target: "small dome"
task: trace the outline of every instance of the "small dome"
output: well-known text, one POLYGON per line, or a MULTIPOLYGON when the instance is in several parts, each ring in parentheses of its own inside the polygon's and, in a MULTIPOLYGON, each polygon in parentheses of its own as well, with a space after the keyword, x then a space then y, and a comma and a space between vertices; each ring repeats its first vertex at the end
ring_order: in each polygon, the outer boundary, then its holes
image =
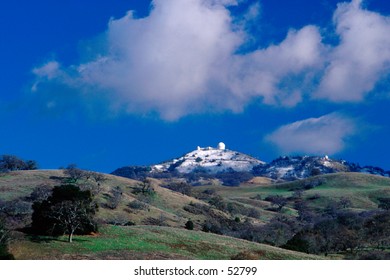
POLYGON ((226 147, 224 143, 222 142, 220 142, 217 147, 219 150, 225 150, 225 146, 226 147))

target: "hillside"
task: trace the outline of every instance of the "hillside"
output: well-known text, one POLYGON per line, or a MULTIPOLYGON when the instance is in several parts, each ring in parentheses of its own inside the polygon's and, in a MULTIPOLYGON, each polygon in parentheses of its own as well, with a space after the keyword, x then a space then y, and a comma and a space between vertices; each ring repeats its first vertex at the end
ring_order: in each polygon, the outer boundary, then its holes
POLYGON ((134 226, 130 227, 116 226, 108 226, 102 228, 98 235, 90 236, 77 236, 72 244, 67 243, 62 239, 58 240, 44 237, 32 239, 27 236, 11 244, 10 250, 16 259, 101 259, 109 260, 114 259, 211 259, 265 259, 269 260, 286 259, 321 259, 321 257, 295 252, 274 247, 229 237, 196 231, 191 231, 175 228, 151 226, 134 226))
MULTIPOLYGON (((352 173, 339 173, 316 176, 302 180, 290 182, 264 185, 259 186, 250 184, 243 184, 240 188, 219 186, 213 188, 218 194, 227 199, 245 204, 257 204, 266 214, 273 216, 275 212, 265 210, 272 204, 263 200, 257 200, 253 198, 258 196, 264 199, 268 196, 273 195, 280 195, 288 198, 292 198, 297 190, 302 190, 301 199, 305 200, 311 207, 318 209, 322 209, 330 202, 343 198, 347 198, 351 200, 351 204, 350 209, 361 210, 373 210, 378 209, 378 198, 390 197, 390 178, 374 175, 350 172, 352 173)), ((287 204, 286 209, 293 209, 295 200, 291 199, 287 204)), ((210 187, 204 186, 196 189, 200 193, 210 187)))
MULTIPOLYGON (((147 198, 141 194, 135 194, 134 190, 138 188, 140 183, 134 180, 107 174, 104 174, 105 179, 98 187, 90 181, 81 180, 78 184, 97 192, 96 198, 101 206, 97 214, 97 219, 102 222, 106 223, 121 224, 132 223, 137 224, 160 223, 177 227, 183 227, 186 221, 193 220, 197 226, 208 217, 202 213, 194 214, 184 210, 183 207, 191 203, 206 204, 194 198, 160 187, 161 181, 151 179, 151 184, 155 194, 147 198), (121 193, 121 198, 115 209, 106 206, 112 197, 114 188, 119 188, 121 193)), ((0 177, 0 197, 4 202, 21 199, 28 197, 35 188, 42 186, 49 189, 49 188, 63 184, 66 180, 63 170, 33 170, 29 171, 18 171, 10 172, 0 177)), ((224 217, 226 215, 220 211, 213 209, 211 214, 224 217)))
POLYGON ((269 259, 298 259, 315 257, 277 248, 282 247, 323 256, 328 254, 321 242, 335 236, 330 252, 337 253, 334 258, 365 258, 364 253, 372 251, 379 237, 385 250, 375 257, 387 258, 388 223, 387 212, 378 208, 386 209, 390 194, 390 179, 382 176, 348 172, 321 175, 291 182, 277 183, 269 179, 256 177, 238 187, 226 187, 215 183, 204 186, 192 187, 184 182, 182 178, 147 179, 142 182, 112 175, 100 174, 101 180, 95 182, 89 174, 74 182, 81 188, 92 192, 99 207, 96 217, 100 229, 98 234, 77 236, 72 244, 67 244, 64 237, 56 238, 29 234, 28 226, 31 222, 31 206, 39 190, 49 190, 55 186, 68 184, 71 179, 64 170, 10 171, 0 177, 0 209, 9 217, 13 240, 8 248, 17 259, 57 259, 61 258, 76 259, 216 259, 242 258, 269 259), (323 229, 316 233, 315 238, 308 243, 315 247, 297 247, 295 238, 311 238, 311 230, 324 223, 329 223, 335 231, 322 239, 323 229), (372 236, 372 224, 385 228, 372 236), (184 230, 187 221, 193 221, 194 231, 184 230), (348 238, 340 240, 340 231, 348 231, 348 238), (361 244, 350 244, 348 240, 363 240, 361 244), (352 256, 355 247, 364 250, 352 256), (174 191, 166 187, 181 187, 174 191), (141 191, 146 185, 149 191, 141 191), (265 243, 273 246, 266 246, 258 243, 265 243))
MULTIPOLYGON (((200 229, 200 225, 207 219, 228 220, 230 215, 215 208, 211 208, 203 201, 160 187, 161 181, 152 180, 154 195, 147 201, 139 194, 133 193, 141 182, 111 175, 104 175, 105 179, 99 187, 96 197, 100 207, 97 216, 100 226, 99 233, 89 236, 76 236, 71 244, 64 242, 63 238, 56 238, 32 235, 17 231, 12 232, 13 240, 9 247, 9 252, 13 254, 16 259, 219 259, 242 258, 271 259, 316 259, 316 256, 304 254, 224 236, 198 231, 183 230, 186 221, 191 220, 195 222, 195 229, 200 229), (114 209, 105 206, 112 195, 112 191, 119 187, 123 194, 120 202, 114 209), (136 209, 128 206, 135 201, 144 206, 136 209), (192 211, 185 210, 187 205, 193 205, 192 211), (198 210, 204 204, 208 212, 198 210)), ((28 204, 28 198, 36 187, 43 187, 48 189, 68 181, 63 170, 35 170, 31 171, 17 171, 4 174, 0 177, 0 196, 3 202, 18 206, 28 204)), ((98 188, 88 180, 84 179, 77 184, 91 189, 98 188)), ((25 219, 17 222, 28 225, 29 219, 25 219)))

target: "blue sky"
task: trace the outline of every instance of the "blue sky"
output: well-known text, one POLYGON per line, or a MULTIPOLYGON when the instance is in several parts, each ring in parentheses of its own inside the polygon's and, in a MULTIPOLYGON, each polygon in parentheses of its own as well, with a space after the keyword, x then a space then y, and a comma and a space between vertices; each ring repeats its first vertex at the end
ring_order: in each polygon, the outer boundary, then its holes
POLYGON ((108 172, 125 165, 140 165, 156 163, 179 156, 200 146, 213 146, 222 141, 231 149, 250 154, 267 162, 281 155, 317 154, 390 169, 388 158, 390 150, 390 85, 390 2, 377 0, 355 1, 263 0, 229 0, 81 1, 70 0, 60 4, 49 1, 24 1, 3 2, 0 12, 0 38, 1 74, 0 109, 1 125, 0 154, 14 154, 26 159, 36 159, 42 168, 57 168, 73 162, 86 169, 108 172))

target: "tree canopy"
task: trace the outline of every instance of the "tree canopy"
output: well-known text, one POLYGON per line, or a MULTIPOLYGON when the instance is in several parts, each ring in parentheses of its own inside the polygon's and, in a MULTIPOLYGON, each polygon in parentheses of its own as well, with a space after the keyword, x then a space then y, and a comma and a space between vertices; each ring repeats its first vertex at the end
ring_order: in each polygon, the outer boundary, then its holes
POLYGON ((97 230, 96 224, 93 219, 94 215, 97 210, 97 206, 89 190, 81 191, 79 187, 72 185, 62 185, 54 188, 51 195, 46 200, 38 201, 33 204, 32 229, 37 233, 55 235, 68 234, 68 241, 72 243, 73 233, 84 234, 88 234, 97 230))

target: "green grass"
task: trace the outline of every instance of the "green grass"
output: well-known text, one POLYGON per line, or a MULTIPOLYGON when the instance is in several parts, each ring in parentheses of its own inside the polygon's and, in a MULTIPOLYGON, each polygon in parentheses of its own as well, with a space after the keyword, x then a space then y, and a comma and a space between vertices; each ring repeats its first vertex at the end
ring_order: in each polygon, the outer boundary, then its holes
MULTIPOLYGON (((291 199, 295 189, 302 189, 307 183, 320 180, 321 184, 303 192, 303 198, 313 210, 320 212, 331 203, 339 201, 343 197, 349 198, 352 204, 351 210, 358 211, 373 210, 378 208, 378 198, 383 197, 390 197, 390 179, 385 177, 358 173, 338 173, 334 174, 328 174, 296 181, 269 185, 245 185, 240 187, 206 186, 197 188, 198 193, 208 189, 213 189, 227 201, 238 201, 244 204, 256 207, 261 212, 260 221, 267 222, 278 213, 271 211, 271 204, 250 198, 260 195, 262 200, 271 195, 280 195, 291 199), (319 199, 309 199, 315 195, 319 195, 319 199)), ((283 209, 281 213, 289 215, 296 216, 298 212, 294 209, 294 200, 290 199, 288 203, 283 209)))
MULTIPOLYGON (((157 179, 155 188, 156 193, 149 210, 132 211, 127 205, 131 201, 138 198, 131 190, 138 183, 125 178, 107 175, 107 180, 102 184, 103 189, 97 200, 104 202, 112 187, 120 186, 124 192, 123 199, 117 209, 113 210, 101 207, 96 216, 102 223, 120 218, 124 221, 133 221, 138 225, 150 217, 156 218, 164 216, 173 228, 149 226, 134 226, 130 227, 108 226, 102 226, 99 234, 95 236, 76 236, 72 244, 66 243, 66 237, 55 239, 44 237, 32 239, 21 234, 11 245, 11 251, 17 259, 175 259, 229 259, 240 253, 256 258, 271 259, 310 259, 316 257, 264 245, 198 231, 188 231, 183 229, 185 222, 190 219, 196 223, 196 228, 200 230, 202 222, 208 218, 204 214, 194 215, 182 209, 191 202, 204 203, 194 198, 182 195, 160 187, 157 179)), ((352 209, 358 211, 378 209, 378 197, 390 197, 390 178, 354 173, 340 173, 324 175, 299 181, 269 185, 247 185, 240 187, 207 186, 194 188, 194 192, 201 192, 205 189, 213 189, 226 200, 237 202, 246 207, 254 207, 260 211, 260 220, 254 220, 255 223, 267 222, 278 213, 270 210, 271 204, 263 199, 270 195, 282 195, 286 197, 292 197, 294 189, 301 188, 307 181, 321 179, 323 183, 309 190, 304 191, 303 197, 313 209, 321 211, 331 202, 343 197, 349 198, 352 202, 352 209), (258 194, 261 195, 262 200, 250 199, 258 194), (319 195, 319 199, 309 200, 315 194, 319 195)), ((59 185, 60 181, 52 178, 64 176, 61 170, 48 171, 39 170, 35 171, 13 172, 0 177, 0 199, 5 200, 10 200, 26 196, 37 186, 43 185, 52 186, 59 185)), ((283 209, 281 213, 292 216, 297 215, 292 199, 283 209)), ((218 213, 225 218, 235 218, 224 213, 218 213)))
POLYGON ((196 231, 190 231, 182 229, 152 226, 136 226, 132 227, 104 226, 98 236, 76 236, 73 243, 66 243, 66 236, 55 239, 42 237, 33 241, 26 237, 10 245, 10 250, 17 259, 59 259, 63 258, 72 259, 79 258, 98 259, 102 258, 107 259, 117 258, 122 259, 145 259, 158 257, 172 259, 201 259, 206 260, 229 259, 241 252, 257 254, 263 259, 320 259, 320 257, 286 250, 266 245, 246 241, 229 237, 196 231))

